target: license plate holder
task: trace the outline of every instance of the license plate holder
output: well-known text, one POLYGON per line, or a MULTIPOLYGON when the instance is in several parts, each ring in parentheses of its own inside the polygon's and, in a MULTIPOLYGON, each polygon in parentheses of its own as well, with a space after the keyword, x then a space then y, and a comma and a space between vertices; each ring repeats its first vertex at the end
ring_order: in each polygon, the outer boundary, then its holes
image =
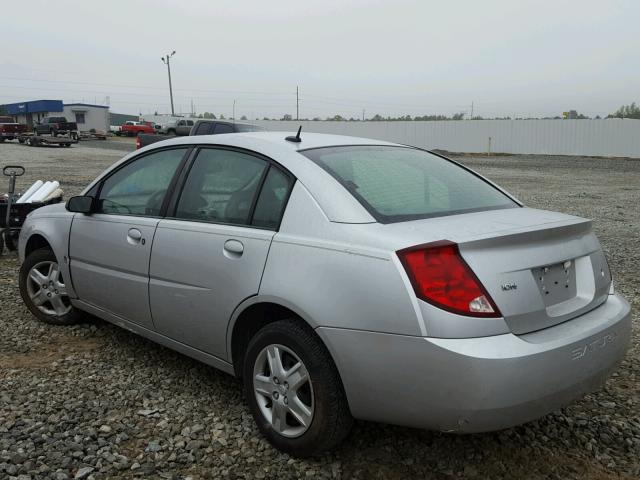
POLYGON ((533 269, 532 272, 538 285, 541 295, 546 306, 554 305, 571 299, 575 297, 577 292, 575 261, 572 259, 563 262, 540 267, 533 269))

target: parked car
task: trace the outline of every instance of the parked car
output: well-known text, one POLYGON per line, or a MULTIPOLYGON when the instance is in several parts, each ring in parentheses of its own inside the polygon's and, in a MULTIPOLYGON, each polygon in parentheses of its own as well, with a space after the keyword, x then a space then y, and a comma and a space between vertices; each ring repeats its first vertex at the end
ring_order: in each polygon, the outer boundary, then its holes
POLYGON ((45 134, 49 134, 53 136, 56 136, 60 134, 74 136, 72 137, 77 137, 78 128, 76 122, 69 122, 65 117, 62 116, 58 117, 47 117, 42 120, 42 122, 38 123, 34 126, 34 134, 38 135, 45 134))
POLYGON ((0 116, 0 142, 4 142, 6 140, 12 140, 16 138, 27 131, 27 125, 21 124, 14 121, 12 117, 0 116))
POLYGON ((120 132, 121 135, 134 136, 141 134, 153 134, 155 131, 154 127, 146 123, 133 121, 126 121, 122 126, 120 132))
POLYGON ((195 122, 193 119, 175 119, 163 125, 162 124, 159 133, 164 134, 176 136, 185 136, 189 135, 192 128, 195 122))
MULTIPOLYGON (((206 135, 244 132, 265 131, 264 127, 247 123, 238 123, 214 120, 206 119, 201 119, 196 121, 191 130, 189 135, 206 135)), ((174 138, 172 135, 139 135, 136 142, 136 148, 139 149, 157 142, 174 138)))
POLYGON ((538 418, 599 387, 627 352, 631 323, 630 305, 615 291, 607 261, 588 219, 526 207, 498 186, 457 162, 421 149, 374 140, 331 135, 255 132, 250 133, 180 138, 127 155, 64 206, 41 207, 28 217, 20 234, 20 293, 30 311, 43 322, 60 325, 78 322, 86 311, 241 378, 249 407, 261 432, 273 445, 293 455, 308 456, 337 445, 349 431, 353 418, 452 432, 479 432, 505 428, 538 418))

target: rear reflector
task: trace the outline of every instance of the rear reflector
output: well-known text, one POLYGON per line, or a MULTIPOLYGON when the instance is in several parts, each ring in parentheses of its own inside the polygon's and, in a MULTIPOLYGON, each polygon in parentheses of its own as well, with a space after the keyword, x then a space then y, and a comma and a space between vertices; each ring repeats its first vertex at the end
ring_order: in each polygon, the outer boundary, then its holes
POLYGON ((435 306, 457 314, 478 317, 500 317, 501 313, 476 276, 461 256, 457 244, 447 241, 441 241, 397 251, 397 253, 411 281, 417 297, 435 306))

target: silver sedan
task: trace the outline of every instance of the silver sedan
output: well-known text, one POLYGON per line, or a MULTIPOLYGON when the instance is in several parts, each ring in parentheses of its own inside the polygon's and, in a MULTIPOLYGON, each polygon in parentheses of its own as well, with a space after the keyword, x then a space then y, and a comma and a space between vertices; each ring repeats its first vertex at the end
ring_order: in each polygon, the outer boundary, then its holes
POLYGON ((262 434, 275 446, 293 455, 308 456, 335 446, 349 433, 353 418, 452 432, 478 432, 505 428, 540 417, 599 387, 624 355, 630 338, 630 307, 614 290, 610 270, 590 221, 573 216, 528 208, 493 183, 454 161, 420 149, 373 140, 330 135, 253 132, 237 134, 187 137, 157 143, 124 157, 65 205, 46 206, 29 215, 20 236, 20 289, 26 305, 41 321, 61 325, 79 321, 87 312, 241 378, 250 409, 262 434))

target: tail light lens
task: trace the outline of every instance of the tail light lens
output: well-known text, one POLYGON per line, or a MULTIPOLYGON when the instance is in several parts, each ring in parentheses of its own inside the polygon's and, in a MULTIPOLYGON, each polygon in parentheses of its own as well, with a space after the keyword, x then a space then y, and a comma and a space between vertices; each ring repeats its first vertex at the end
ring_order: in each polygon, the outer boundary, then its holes
POLYGON ((490 296, 460 254, 457 244, 447 241, 442 241, 397 251, 397 253, 412 283, 416 295, 421 299, 435 306, 457 314, 478 317, 500 317, 501 313, 490 296))
POLYGON ((136 137, 136 149, 140 149, 141 147, 141 140, 139 135, 137 136, 136 137))

